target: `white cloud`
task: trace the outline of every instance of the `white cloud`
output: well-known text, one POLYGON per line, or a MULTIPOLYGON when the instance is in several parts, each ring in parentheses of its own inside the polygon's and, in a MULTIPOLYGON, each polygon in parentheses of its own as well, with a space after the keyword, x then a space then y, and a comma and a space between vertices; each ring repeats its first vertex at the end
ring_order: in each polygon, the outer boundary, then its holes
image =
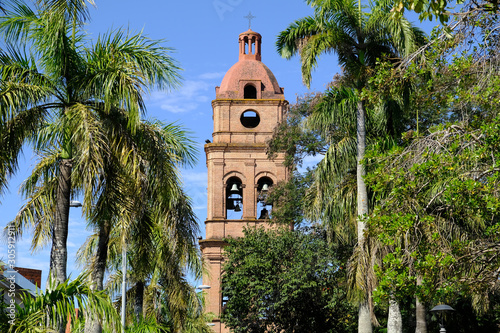
POLYGON ((225 74, 227 72, 208 72, 210 73, 206 73, 199 75, 200 80, 201 79, 213 79, 222 78, 225 74))
POLYGON ((174 113, 179 113, 188 112, 197 109, 200 104, 209 102, 212 99, 206 94, 209 89, 213 88, 211 84, 201 80, 188 80, 183 82, 183 85, 178 89, 167 93, 163 92, 155 92, 151 94, 150 101, 153 105, 157 105, 162 109, 174 113))
POLYGON ((29 249, 31 246, 32 238, 33 236, 31 232, 27 233, 25 233, 21 239, 17 240, 16 245, 16 247, 24 249, 29 249))
POLYGON ((161 104, 161 109, 167 111, 174 113, 182 113, 191 111, 196 109, 198 105, 197 103, 180 103, 179 104, 177 100, 171 101, 166 101, 161 104))
POLYGON ((20 256, 17 260, 16 265, 19 267, 27 268, 36 269, 42 270, 43 273, 47 273, 49 271, 50 263, 49 265, 49 260, 41 260, 41 256, 33 257, 35 256, 20 256))
POLYGON ((204 186, 206 186, 207 180, 207 172, 199 172, 187 171, 183 170, 182 173, 183 180, 188 183, 194 183, 196 184, 203 183, 204 186))

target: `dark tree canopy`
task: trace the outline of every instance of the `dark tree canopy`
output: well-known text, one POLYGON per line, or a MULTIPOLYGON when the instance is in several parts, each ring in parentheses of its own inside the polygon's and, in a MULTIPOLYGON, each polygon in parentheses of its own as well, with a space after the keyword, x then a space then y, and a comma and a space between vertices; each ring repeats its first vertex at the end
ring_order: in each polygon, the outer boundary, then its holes
POLYGON ((228 258, 225 264, 222 285, 222 294, 226 302, 222 320, 225 324, 236 332, 355 332, 356 322, 355 310, 346 302, 345 266, 342 260, 346 256, 330 250, 322 233, 316 230, 302 231, 264 231, 264 229, 250 229, 245 231, 245 237, 238 239, 228 239, 229 246, 225 248, 228 258))

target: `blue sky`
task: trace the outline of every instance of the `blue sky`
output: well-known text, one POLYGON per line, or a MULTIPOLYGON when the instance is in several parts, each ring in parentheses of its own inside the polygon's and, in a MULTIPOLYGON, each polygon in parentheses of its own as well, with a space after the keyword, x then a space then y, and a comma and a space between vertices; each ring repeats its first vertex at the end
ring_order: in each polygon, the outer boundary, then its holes
MULTIPOLYGON (((127 0, 117 1, 95 0, 97 7, 91 10, 91 21, 84 27, 93 39, 102 33, 121 28, 143 33, 153 39, 163 39, 165 45, 175 49, 173 56, 183 69, 183 85, 177 90, 166 92, 152 91, 147 98, 148 117, 153 117, 166 122, 177 122, 190 131, 194 140, 198 143, 198 163, 195 168, 182 170, 185 187, 192 199, 200 224, 201 234, 204 235, 204 222, 206 215, 207 178, 203 146, 205 139, 211 139, 212 127, 212 115, 211 102, 215 97, 215 87, 219 85, 225 73, 238 59, 238 34, 248 29, 248 20, 244 18, 250 10, 255 17, 252 21, 252 29, 262 34, 262 60, 274 73, 281 87, 285 87, 285 97, 292 104, 297 96, 312 91, 323 91, 333 75, 339 71, 335 56, 325 55, 320 59, 318 68, 313 74, 311 90, 302 85, 299 59, 285 60, 275 52, 276 35, 296 19, 312 14, 312 9, 302 0, 217 0, 161 1, 144 0, 140 2, 127 0)), ((32 156, 26 151, 17 176, 11 180, 8 193, 0 199, 0 229, 13 219, 22 204, 22 199, 18 194, 19 184, 26 178, 35 162, 32 156)), ((75 277, 80 270, 75 264, 76 251, 90 233, 79 208, 71 208, 68 244, 68 273, 75 277)), ((30 252, 31 236, 27 233, 17 244, 17 266, 39 269, 43 270, 42 284, 45 285, 49 264, 50 244, 35 253, 30 252)), ((7 257, 6 244, 0 243, 0 259, 7 257)))

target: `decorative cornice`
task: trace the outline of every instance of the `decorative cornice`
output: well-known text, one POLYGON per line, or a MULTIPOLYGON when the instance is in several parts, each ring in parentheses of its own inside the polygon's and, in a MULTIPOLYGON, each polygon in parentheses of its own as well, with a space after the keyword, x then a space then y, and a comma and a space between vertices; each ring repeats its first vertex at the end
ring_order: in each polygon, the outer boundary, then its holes
POLYGON ((288 105, 288 101, 283 98, 285 97, 278 99, 229 99, 231 98, 223 99, 216 99, 212 100, 212 107, 215 107, 216 104, 228 105, 259 105, 263 104, 288 105))
POLYGON ((202 240, 199 240, 200 249, 203 250, 204 248, 215 247, 217 248, 224 247, 229 244, 228 243, 220 239, 206 239, 202 240))

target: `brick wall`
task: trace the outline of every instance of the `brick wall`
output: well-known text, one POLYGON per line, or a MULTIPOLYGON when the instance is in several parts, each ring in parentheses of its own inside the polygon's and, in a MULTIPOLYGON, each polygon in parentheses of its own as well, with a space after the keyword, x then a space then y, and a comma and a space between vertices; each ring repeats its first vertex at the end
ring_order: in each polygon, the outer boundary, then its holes
POLYGON ((14 267, 14 269, 27 279, 34 284, 39 288, 41 287, 42 270, 33 269, 18 267, 14 267))

